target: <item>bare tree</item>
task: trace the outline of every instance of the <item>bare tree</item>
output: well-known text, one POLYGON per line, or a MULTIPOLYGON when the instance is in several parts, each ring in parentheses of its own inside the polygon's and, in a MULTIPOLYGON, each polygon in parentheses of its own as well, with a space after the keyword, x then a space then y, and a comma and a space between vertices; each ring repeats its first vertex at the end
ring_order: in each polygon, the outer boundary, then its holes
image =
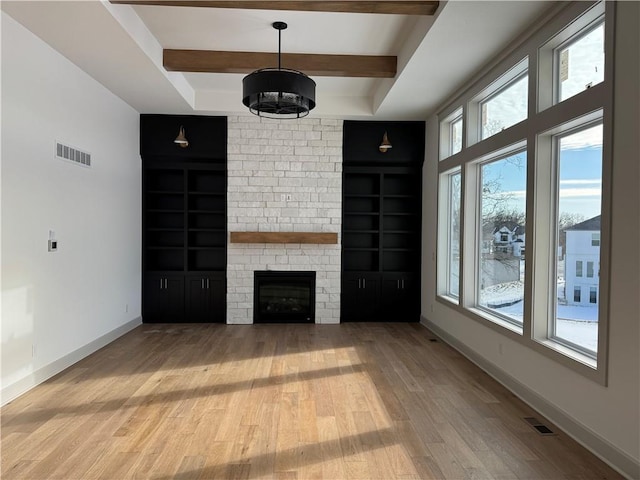
MULTIPOLYGON (((485 247, 481 266, 483 287, 498 283, 504 282, 507 277, 516 280, 520 278, 520 259, 511 253, 503 251, 497 251, 493 236, 498 229, 505 225, 512 233, 518 226, 525 227, 525 211, 514 206, 515 193, 504 189, 505 182, 501 168, 492 169, 483 169, 481 202, 482 224, 482 241, 485 247), (491 252, 485 250, 490 246, 491 252)), ((526 164, 524 154, 517 154, 500 160, 523 171, 526 164)))
POLYGON ((558 243, 561 248, 563 253, 565 251, 566 241, 566 230, 571 227, 584 221, 585 219, 584 215, 579 213, 561 212, 558 218, 558 243))

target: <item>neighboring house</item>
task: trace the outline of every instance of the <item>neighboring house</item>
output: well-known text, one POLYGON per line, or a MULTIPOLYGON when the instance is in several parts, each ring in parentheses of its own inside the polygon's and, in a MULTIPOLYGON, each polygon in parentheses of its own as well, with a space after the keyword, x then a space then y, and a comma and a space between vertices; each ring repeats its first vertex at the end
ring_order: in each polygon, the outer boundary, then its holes
POLYGON ((524 256, 525 242, 525 228, 516 223, 507 221, 498 224, 492 223, 485 224, 483 228, 482 252, 483 258, 481 276, 481 290, 497 284, 502 284, 521 280, 521 273, 520 262, 524 256))
POLYGON ((498 225, 492 224, 485 225, 483 232, 483 254, 489 254, 498 253, 511 255, 519 258, 524 256, 525 242, 525 228, 514 222, 506 222, 498 225))
POLYGON ((601 224, 601 217, 597 216, 566 229, 565 262, 565 295, 567 303, 573 305, 597 305, 599 301, 600 240, 601 224))

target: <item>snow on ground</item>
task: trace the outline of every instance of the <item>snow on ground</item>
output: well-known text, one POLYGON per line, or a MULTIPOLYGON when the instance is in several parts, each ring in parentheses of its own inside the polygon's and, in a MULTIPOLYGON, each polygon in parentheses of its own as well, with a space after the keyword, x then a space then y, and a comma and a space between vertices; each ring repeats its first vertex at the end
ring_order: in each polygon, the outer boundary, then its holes
POLYGON ((486 306, 490 308, 499 308, 502 306, 506 306, 521 301, 524 296, 524 284, 520 281, 515 281, 493 285, 480 291, 480 305, 486 306))
MULTIPOLYGON (((597 305, 580 306, 576 305, 564 305, 558 302, 557 309, 556 336, 590 350, 597 351, 598 326, 598 310, 597 305)), ((523 321, 523 309, 524 285, 522 281, 514 281, 489 287, 480 292, 480 304, 509 317, 520 323, 523 321)), ((564 290, 564 284, 561 289, 564 290)))
POLYGON ((597 352, 598 326, 598 322, 578 321, 558 319, 556 326, 556 336, 563 339, 595 352, 597 352))

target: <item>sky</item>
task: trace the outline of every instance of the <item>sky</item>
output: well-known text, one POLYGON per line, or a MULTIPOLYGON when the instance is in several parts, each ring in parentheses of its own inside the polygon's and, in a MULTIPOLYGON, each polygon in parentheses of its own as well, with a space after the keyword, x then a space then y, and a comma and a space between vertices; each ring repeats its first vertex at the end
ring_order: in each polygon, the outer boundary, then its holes
MULTIPOLYGON (((602 129, 600 125, 590 129, 592 145, 577 146, 560 140, 559 173, 558 185, 559 205, 559 213, 574 213, 582 215, 585 220, 601 214, 602 163, 602 129)), ((517 209, 525 211, 526 179, 526 152, 521 152, 519 162, 514 162, 511 156, 508 161, 502 160, 483 166, 483 178, 494 179, 500 182, 500 190, 507 203, 507 210, 517 209)), ((566 140, 574 140, 569 136, 566 140)))
POLYGON ((573 135, 565 137, 560 140, 559 190, 559 212, 578 213, 588 219, 601 214, 602 164, 602 126, 599 125, 573 135), (576 145, 575 139, 579 134, 586 143, 582 145, 576 145))
MULTIPOLYGON (((592 127, 558 137, 559 163, 558 193, 559 199, 559 213, 570 213, 582 215, 586 219, 599 215, 601 211, 602 164, 602 125, 592 127)), ((604 25, 600 25, 568 46, 557 51, 559 86, 559 99, 564 100, 604 80, 604 25)), ((526 82, 523 78, 490 100, 483 114, 483 120, 488 128, 498 129, 503 126, 507 127, 516 123, 526 116, 527 106, 526 82)), ((526 173, 507 162, 496 162, 495 167, 483 169, 489 174, 500 179, 504 197, 508 200, 510 208, 524 209, 526 173)))

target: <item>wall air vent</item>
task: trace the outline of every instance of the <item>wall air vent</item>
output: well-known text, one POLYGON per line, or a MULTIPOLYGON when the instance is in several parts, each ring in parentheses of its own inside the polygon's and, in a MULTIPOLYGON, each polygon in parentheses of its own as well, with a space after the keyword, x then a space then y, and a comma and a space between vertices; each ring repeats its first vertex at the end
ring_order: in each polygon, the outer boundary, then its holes
POLYGON ((91 154, 87 152, 78 149, 61 143, 56 141, 55 154, 56 157, 65 160, 70 161, 82 166, 89 167, 91 166, 91 154))

